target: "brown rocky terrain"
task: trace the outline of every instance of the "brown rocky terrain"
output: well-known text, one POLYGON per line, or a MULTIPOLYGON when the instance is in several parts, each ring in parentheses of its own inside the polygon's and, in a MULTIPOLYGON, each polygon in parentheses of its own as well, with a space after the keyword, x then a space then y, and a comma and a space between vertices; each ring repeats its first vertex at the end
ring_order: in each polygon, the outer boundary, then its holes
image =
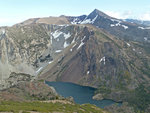
POLYGON ((59 96, 56 92, 54 88, 49 86, 45 84, 43 84, 45 83, 41 81, 27 82, 27 81, 25 82, 23 81, 21 82, 16 85, 12 86, 12 87, 1 91, 0 94, 0 98, 1 102, 2 100, 9 101, 7 100, 16 101, 26 101, 41 100, 45 100, 58 99, 59 97, 59 96))

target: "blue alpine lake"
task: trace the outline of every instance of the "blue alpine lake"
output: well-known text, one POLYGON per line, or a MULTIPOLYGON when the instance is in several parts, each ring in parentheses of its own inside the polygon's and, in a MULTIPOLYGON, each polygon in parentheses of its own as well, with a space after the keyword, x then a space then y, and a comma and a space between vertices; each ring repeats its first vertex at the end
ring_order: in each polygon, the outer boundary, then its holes
POLYGON ((62 96, 64 97, 68 97, 72 96, 73 97, 75 102, 79 104, 83 104, 88 103, 93 104, 101 108, 104 108, 106 106, 113 105, 111 104, 116 104, 120 106, 122 103, 120 102, 118 103, 112 100, 108 99, 98 100, 100 101, 96 100, 93 100, 92 98, 96 89, 91 87, 78 85, 73 83, 63 82, 50 82, 46 81, 44 82, 50 86, 54 87, 57 93, 62 96))

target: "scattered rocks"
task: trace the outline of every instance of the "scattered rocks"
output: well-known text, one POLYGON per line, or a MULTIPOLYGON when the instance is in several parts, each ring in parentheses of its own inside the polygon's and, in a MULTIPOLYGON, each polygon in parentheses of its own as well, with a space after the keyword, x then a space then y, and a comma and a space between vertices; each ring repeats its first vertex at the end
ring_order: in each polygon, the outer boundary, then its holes
POLYGON ((7 89, 16 85, 20 83, 20 82, 29 81, 33 80, 34 78, 35 77, 28 74, 20 73, 18 73, 12 72, 10 75, 10 77, 8 79, 4 80, 3 81, 0 85, 0 90, 2 90, 7 89))
POLYGON ((129 107, 128 105, 129 104, 125 102, 125 103, 122 104, 122 106, 113 105, 105 107, 104 109, 110 112, 111 113, 135 113, 133 107, 129 107))
POLYGON ((103 100, 104 99, 102 94, 99 93, 95 95, 92 97, 92 99, 97 100, 103 100))

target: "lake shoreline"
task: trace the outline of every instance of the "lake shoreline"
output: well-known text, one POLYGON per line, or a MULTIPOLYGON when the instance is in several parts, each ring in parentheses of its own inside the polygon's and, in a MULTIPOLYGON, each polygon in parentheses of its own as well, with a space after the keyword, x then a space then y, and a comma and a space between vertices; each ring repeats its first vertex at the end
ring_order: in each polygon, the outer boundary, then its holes
POLYGON ((93 99, 93 97, 95 94, 96 88, 95 88, 88 86, 84 86, 69 82, 57 82, 53 81, 49 82, 50 81, 45 81, 45 85, 46 84, 50 86, 54 87, 54 88, 58 94, 66 98, 72 96, 75 102, 75 103, 82 104, 88 103, 93 104, 94 104, 99 107, 102 108, 106 107, 107 106, 113 105, 114 104, 118 104, 116 105, 121 106, 123 102, 117 102, 111 99, 108 99, 104 98, 101 100, 97 100, 93 99))

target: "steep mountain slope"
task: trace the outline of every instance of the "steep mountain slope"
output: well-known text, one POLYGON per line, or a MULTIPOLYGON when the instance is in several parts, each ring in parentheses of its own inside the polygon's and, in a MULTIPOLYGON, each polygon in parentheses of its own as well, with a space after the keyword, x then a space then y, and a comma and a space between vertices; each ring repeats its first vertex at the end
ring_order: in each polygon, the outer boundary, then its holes
POLYGON ((112 34, 118 37, 119 38, 126 40, 143 41, 145 41, 145 36, 149 41, 150 33, 150 28, 146 26, 136 24, 128 22, 114 18, 111 17, 96 9, 93 12, 86 16, 87 15, 76 17, 67 17, 69 21, 73 24, 91 24, 99 28, 103 29, 112 34))
POLYGON ((46 77, 45 79, 60 81, 72 82, 84 85, 89 85, 94 87, 98 87, 100 85, 104 85, 105 83, 106 87, 108 87, 116 89, 127 88, 132 89, 136 88, 139 83, 145 82, 149 82, 149 75, 143 73, 142 69, 149 71, 146 69, 144 60, 145 61, 149 62, 149 57, 148 57, 146 52, 143 48, 134 46, 139 43, 137 42, 130 42, 130 44, 127 42, 119 40, 114 37, 110 35, 105 33, 102 31, 91 26, 84 27, 84 30, 79 33, 80 36, 78 40, 76 40, 73 44, 68 47, 61 58, 55 61, 49 66, 46 67, 41 74, 41 78, 46 77))
POLYGON ((79 26, 65 25, 64 26, 60 25, 37 24, 29 24, 31 25, 21 26, 15 26, 8 28, 1 28, 0 48, 1 64, 1 81, 2 81, 6 78, 8 78, 11 72, 20 72, 29 74, 33 75, 37 75, 43 67, 44 67, 49 64, 54 60, 52 59, 56 59, 63 50, 68 46, 74 42, 79 31, 83 29, 79 26))

